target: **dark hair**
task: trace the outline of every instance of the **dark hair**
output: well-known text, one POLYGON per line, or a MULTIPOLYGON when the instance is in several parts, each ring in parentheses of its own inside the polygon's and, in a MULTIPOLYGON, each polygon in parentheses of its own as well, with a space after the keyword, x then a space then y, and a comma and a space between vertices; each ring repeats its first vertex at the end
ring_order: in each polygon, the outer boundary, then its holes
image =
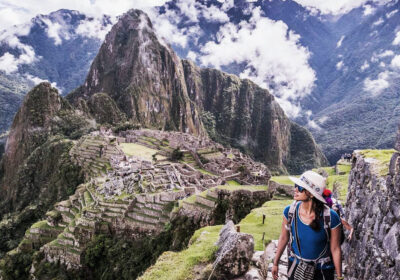
POLYGON ((311 222, 310 226, 314 231, 318 231, 320 228, 320 222, 324 208, 324 203, 323 203, 314 197, 312 199, 312 209, 315 213, 315 217, 313 221, 311 222))

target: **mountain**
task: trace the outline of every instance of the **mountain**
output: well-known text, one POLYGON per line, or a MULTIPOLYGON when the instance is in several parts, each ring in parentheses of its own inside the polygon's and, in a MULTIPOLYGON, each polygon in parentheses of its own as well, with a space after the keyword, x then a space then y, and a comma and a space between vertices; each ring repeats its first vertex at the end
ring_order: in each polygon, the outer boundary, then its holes
MULTIPOLYGON (((172 49, 158 38, 147 15, 136 9, 125 14, 111 30, 93 62, 85 83, 66 97, 70 102, 81 108, 89 107, 89 111, 93 111, 91 100, 96 93, 103 93, 104 104, 116 104, 116 109, 133 122, 148 127, 189 132, 198 135, 203 135, 206 129, 209 135, 216 141, 239 148, 246 151, 258 160, 266 163, 271 170, 285 172, 288 168, 291 172, 298 173, 305 169, 323 165, 326 160, 311 136, 306 130, 291 122, 270 93, 249 80, 243 80, 215 69, 200 69, 188 60, 181 61, 172 49), (300 151, 299 142, 304 150, 300 151)), ((108 118, 97 115, 96 121, 108 118)))
POLYGON ((48 80, 56 86, 62 94, 66 94, 74 89, 82 83, 91 63, 99 48, 105 34, 112 25, 110 17, 106 16, 95 18, 87 16, 78 12, 64 9, 45 15, 39 15, 32 19, 30 23, 4 30, 0 35, 0 57, 11 59, 6 67, 2 65, 0 73, 0 134, 8 130, 15 114, 22 101, 24 95, 35 85, 44 80, 48 80))

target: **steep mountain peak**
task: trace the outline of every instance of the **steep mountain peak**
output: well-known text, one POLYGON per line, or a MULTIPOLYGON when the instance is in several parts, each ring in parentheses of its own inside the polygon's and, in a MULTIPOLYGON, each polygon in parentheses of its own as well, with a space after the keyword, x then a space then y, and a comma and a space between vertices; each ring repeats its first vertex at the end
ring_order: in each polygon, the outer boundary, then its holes
POLYGON ((83 86, 67 97, 75 103, 81 98, 87 100, 93 95, 100 92, 107 93, 116 103, 119 109, 130 119, 145 126, 177 130, 199 134, 204 132, 195 105, 191 103, 187 93, 181 62, 172 49, 158 39, 150 20, 144 12, 137 10, 130 10, 121 17, 108 34, 98 54, 93 62, 89 73, 83 86))

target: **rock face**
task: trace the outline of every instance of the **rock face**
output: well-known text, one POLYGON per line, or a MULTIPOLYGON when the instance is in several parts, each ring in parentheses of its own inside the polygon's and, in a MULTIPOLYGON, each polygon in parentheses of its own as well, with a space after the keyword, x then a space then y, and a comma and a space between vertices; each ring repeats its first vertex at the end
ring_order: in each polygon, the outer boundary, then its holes
POLYGON ((218 243, 219 248, 216 254, 216 259, 214 263, 215 270, 213 275, 220 279, 231 279, 247 272, 252 259, 254 247, 254 240, 251 235, 237 232, 235 227, 232 221, 228 221, 225 226, 221 229, 220 236, 218 243))
POLYGON ((395 152, 390 160, 389 173, 387 176, 383 176, 378 173, 377 162, 362 157, 358 152, 354 159, 349 181, 349 191, 347 201, 346 217, 349 222, 354 228, 354 237, 351 242, 345 243, 345 247, 343 248, 345 261, 350 269, 346 272, 350 279, 400 279, 400 197, 399 193, 400 183, 400 152, 395 152))
POLYGON ((326 159, 315 143, 310 133, 305 129, 289 120, 273 96, 265 89, 261 88, 249 80, 242 80, 234 75, 230 75, 214 69, 200 69, 190 61, 184 60, 182 62, 185 72, 186 83, 190 98, 201 108, 203 123, 209 134, 216 141, 238 147, 253 155, 255 159, 264 162, 274 170, 284 171, 289 170, 293 173, 298 173, 306 169, 327 164, 326 159))
POLYGON ((88 99, 97 92, 105 92, 114 100, 120 110, 130 119, 145 126, 188 132, 198 135, 204 132, 195 105, 191 103, 187 93, 183 75, 183 70, 179 59, 169 47, 157 39, 150 20, 146 14, 138 10, 132 10, 123 15, 107 36, 98 54, 93 62, 89 73, 83 86, 69 96, 69 99, 76 103, 79 98, 88 99))
POLYGON ((111 30, 93 63, 85 83, 79 88, 68 96, 69 100, 83 110, 87 107, 93 117, 100 122, 108 122, 109 115, 95 106, 86 103, 96 94, 100 92, 106 93, 115 103, 117 108, 130 120, 146 127, 151 127, 188 132, 197 135, 203 135, 207 132, 212 139, 218 142, 240 148, 253 156, 256 160, 264 162, 274 171, 288 171, 298 173, 307 169, 327 164, 326 159, 307 130, 291 122, 270 93, 248 80, 242 80, 234 75, 230 75, 214 69, 200 69, 189 61, 179 59, 169 46, 158 39, 146 14, 137 10, 131 10, 125 14, 111 30))
POLYGON ((76 114, 68 102, 59 96, 58 92, 47 83, 42 83, 26 95, 22 106, 15 117, 7 142, 4 156, 0 163, 0 219, 5 213, 9 214, 0 224, 0 253, 13 249, 25 232, 26 228, 39 218, 56 202, 73 193, 77 185, 81 183, 83 179, 81 168, 72 163, 68 152, 74 144, 70 138, 75 138, 88 131, 90 126, 86 119, 76 114))

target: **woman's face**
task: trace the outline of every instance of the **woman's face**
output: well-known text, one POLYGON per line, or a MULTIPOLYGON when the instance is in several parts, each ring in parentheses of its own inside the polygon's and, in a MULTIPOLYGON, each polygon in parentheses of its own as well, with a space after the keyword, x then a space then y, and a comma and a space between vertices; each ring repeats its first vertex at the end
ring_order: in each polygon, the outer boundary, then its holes
POLYGON ((310 194, 307 190, 303 189, 302 191, 299 191, 299 189, 296 185, 295 187, 294 194, 294 200, 299 201, 307 201, 309 198, 310 194))

